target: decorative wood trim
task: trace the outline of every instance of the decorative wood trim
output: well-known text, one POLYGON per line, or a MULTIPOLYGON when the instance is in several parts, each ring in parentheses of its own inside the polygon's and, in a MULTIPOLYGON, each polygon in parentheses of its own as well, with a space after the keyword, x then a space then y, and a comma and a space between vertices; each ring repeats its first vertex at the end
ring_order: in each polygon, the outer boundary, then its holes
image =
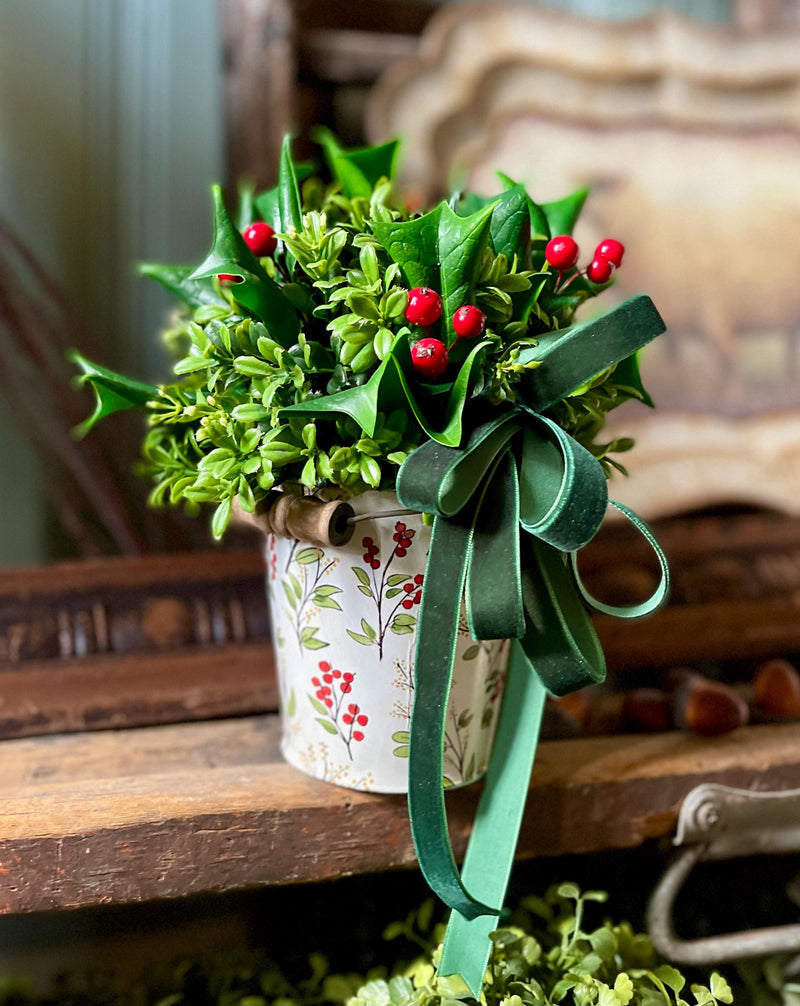
MULTIPOLYGON (((255 718, 36 740, 9 741, 0 746, 0 775, 4 814, 0 837, 0 913, 23 912, 104 903, 120 903, 261 885, 304 882, 415 865, 404 797, 374 795, 342 789, 305 776, 278 760, 278 725, 274 718, 255 718)), ((540 745, 518 849, 520 857, 581 853, 638 846, 649 839, 671 833, 679 800, 700 781, 783 790, 800 785, 796 727, 756 727, 711 742, 678 734, 550 742, 540 745)), ((456 855, 463 855, 480 789, 474 786, 447 795, 456 855)))

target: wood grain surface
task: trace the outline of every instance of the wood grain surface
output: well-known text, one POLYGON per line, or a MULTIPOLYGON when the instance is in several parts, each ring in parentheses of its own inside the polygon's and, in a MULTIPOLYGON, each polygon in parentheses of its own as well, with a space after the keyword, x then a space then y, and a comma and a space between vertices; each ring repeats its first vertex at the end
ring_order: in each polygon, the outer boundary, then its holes
MULTIPOLYGON (((0 791, 4 810, 0 834, 0 911, 5 913, 180 896, 188 893, 321 880, 345 875, 414 866, 404 798, 349 791, 308 778, 279 760, 277 720, 270 716, 8 741, 0 746, 0 791)), ((672 830, 677 802, 701 780, 761 788, 791 788, 800 785, 800 729, 796 726, 744 728, 725 738, 708 741, 677 733, 637 737, 584 739, 541 744, 518 851, 524 857, 633 847, 672 830)), ((475 786, 448 795, 456 853, 463 854, 480 788, 475 786)))

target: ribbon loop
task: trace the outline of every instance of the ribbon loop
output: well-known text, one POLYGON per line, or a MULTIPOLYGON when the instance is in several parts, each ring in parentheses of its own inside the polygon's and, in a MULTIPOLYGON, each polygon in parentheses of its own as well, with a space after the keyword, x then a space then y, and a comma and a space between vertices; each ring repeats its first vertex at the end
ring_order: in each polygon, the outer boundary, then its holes
POLYGON ((606 604, 593 597, 582 582, 578 571, 577 552, 572 552, 570 558, 577 588, 586 603, 598 612, 622 618, 637 618, 651 613, 664 603, 668 597, 670 585, 670 575, 666 556, 649 526, 633 510, 615 500, 609 500, 610 504, 623 513, 645 537, 653 549, 659 562, 661 576, 658 586, 648 599, 635 605, 627 606, 615 606, 606 604))

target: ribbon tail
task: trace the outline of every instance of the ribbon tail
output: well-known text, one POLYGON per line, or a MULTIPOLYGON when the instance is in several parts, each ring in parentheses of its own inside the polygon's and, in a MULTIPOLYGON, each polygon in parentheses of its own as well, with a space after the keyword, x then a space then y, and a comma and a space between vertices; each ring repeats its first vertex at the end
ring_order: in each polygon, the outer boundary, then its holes
POLYGON ((443 739, 471 531, 471 525, 437 517, 434 522, 418 626, 417 657, 415 664, 415 691, 410 733, 408 806, 412 834, 421 870, 429 886, 448 905, 468 918, 497 911, 473 898, 461 882, 450 843, 442 781, 444 773, 443 739), (426 596, 436 601, 426 604, 426 596))
MULTIPOLYGON (((512 867, 538 739, 546 695, 546 690, 520 645, 513 641, 501 712, 484 788, 479 804, 461 876, 465 887, 477 898, 491 905, 503 905, 512 867)), ((454 910, 447 926, 438 973, 442 975, 459 974, 474 997, 480 1001, 483 979, 492 946, 489 936, 498 926, 500 911, 468 919, 454 910)))

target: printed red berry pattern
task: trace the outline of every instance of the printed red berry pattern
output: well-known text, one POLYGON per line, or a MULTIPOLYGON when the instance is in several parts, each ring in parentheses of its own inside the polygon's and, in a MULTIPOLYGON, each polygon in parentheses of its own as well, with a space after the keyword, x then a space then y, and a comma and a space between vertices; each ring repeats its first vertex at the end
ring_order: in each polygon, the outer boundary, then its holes
POLYGON ((436 323, 442 315, 443 305, 440 295, 433 289, 425 287, 411 289, 408 294, 408 304, 405 310, 406 320, 411 324, 426 328, 436 323))
POLYGON ((360 592, 373 600, 375 607, 375 620, 361 618, 360 631, 348 628, 347 633, 355 641, 365 646, 377 646, 379 659, 383 658, 384 642, 388 631, 398 636, 412 633, 416 624, 416 618, 408 613, 420 604, 424 577, 422 573, 413 574, 389 571, 396 559, 404 559, 412 548, 416 531, 401 520, 395 523, 392 539, 394 546, 384 566, 379 558, 381 547, 370 537, 363 537, 361 543, 364 550, 362 561, 369 569, 369 573, 361 567, 352 567, 360 592))
POLYGON ((351 672, 343 672, 324 659, 318 663, 318 674, 311 678, 311 684, 315 690, 313 695, 308 696, 312 706, 318 714, 317 723, 329 734, 337 736, 344 742, 349 758, 353 760, 352 744, 362 742, 365 737, 364 729, 370 720, 357 703, 349 702, 347 698, 352 692, 356 675, 351 672))

